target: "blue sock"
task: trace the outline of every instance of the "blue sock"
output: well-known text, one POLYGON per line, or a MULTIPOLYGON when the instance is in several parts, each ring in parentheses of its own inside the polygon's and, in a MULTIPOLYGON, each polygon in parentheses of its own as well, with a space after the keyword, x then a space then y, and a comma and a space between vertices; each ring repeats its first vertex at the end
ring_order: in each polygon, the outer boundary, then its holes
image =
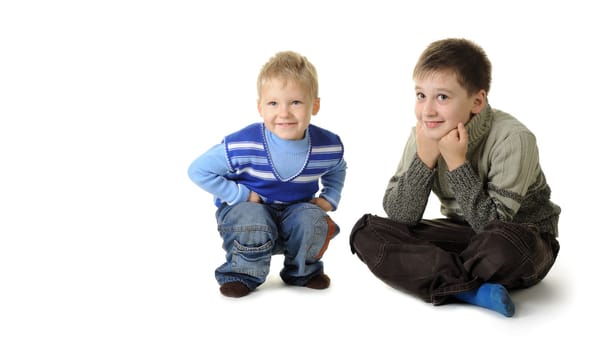
POLYGON ((505 287, 499 284, 483 283, 478 289, 470 291, 459 293, 453 296, 456 298, 467 303, 480 306, 500 313, 508 317, 512 317, 515 311, 515 307, 505 287))

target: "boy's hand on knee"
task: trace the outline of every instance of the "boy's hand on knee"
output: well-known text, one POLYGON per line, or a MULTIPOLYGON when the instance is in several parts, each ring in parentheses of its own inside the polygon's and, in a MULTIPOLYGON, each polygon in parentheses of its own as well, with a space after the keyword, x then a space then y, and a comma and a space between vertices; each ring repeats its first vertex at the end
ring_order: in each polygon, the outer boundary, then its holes
POLYGON ((318 197, 319 198, 314 198, 309 202, 318 206, 326 212, 334 210, 331 204, 326 200, 324 198, 318 197))
POLYGON ((252 191, 251 190, 248 201, 250 202, 261 203, 262 203, 262 200, 260 196, 256 193, 252 191))

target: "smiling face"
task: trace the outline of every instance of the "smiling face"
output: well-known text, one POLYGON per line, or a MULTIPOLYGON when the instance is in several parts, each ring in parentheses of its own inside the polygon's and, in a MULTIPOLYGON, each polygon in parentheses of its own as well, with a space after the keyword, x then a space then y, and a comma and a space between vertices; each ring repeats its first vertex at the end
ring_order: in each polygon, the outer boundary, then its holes
POLYGON ((294 81, 289 81, 278 78, 273 78, 264 82, 261 88, 260 95, 258 102, 258 110, 268 130, 280 138, 286 140, 300 140, 304 138, 305 132, 310 123, 311 116, 316 114, 320 107, 320 102, 319 98, 313 99, 307 90, 294 81))
POLYGON ((424 129, 428 137, 434 140, 439 140, 451 130, 457 128, 459 122, 466 124, 473 115, 478 113, 482 110, 486 103, 486 94, 485 90, 481 90, 474 94, 469 95, 466 89, 460 85, 454 73, 447 71, 445 72, 436 72, 425 74, 415 79, 415 90, 416 96, 415 113, 417 120, 423 123, 424 129))

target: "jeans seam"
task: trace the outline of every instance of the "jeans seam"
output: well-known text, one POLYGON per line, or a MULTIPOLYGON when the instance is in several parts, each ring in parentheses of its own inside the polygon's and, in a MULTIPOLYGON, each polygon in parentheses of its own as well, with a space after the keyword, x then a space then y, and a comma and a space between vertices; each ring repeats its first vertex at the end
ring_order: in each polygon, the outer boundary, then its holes
POLYGON ((373 222, 372 225, 367 225, 370 229, 371 233, 373 234, 375 238, 379 240, 380 244, 379 245, 378 253, 376 261, 372 269, 376 271, 383 263, 385 254, 385 244, 388 244, 387 240, 382 237, 374 228, 376 226, 380 226, 382 227, 387 225, 382 225, 381 226, 379 222, 373 222))

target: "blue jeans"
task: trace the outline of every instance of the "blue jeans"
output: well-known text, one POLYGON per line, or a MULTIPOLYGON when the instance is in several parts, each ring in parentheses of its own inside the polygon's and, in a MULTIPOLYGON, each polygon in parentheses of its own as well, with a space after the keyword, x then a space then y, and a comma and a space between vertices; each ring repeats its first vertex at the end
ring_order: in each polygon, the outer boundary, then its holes
POLYGON ((248 202, 242 202, 231 206, 224 204, 218 208, 216 215, 218 230, 223 240, 223 247, 226 252, 226 262, 216 269, 215 276, 219 284, 237 281, 243 283, 253 290, 265 281, 269 272, 272 254, 284 254, 284 266, 279 274, 286 284, 303 286, 312 278, 323 273, 323 264, 320 260, 331 239, 339 233, 339 228, 321 208, 311 203, 297 203, 289 205, 271 205, 248 202))

